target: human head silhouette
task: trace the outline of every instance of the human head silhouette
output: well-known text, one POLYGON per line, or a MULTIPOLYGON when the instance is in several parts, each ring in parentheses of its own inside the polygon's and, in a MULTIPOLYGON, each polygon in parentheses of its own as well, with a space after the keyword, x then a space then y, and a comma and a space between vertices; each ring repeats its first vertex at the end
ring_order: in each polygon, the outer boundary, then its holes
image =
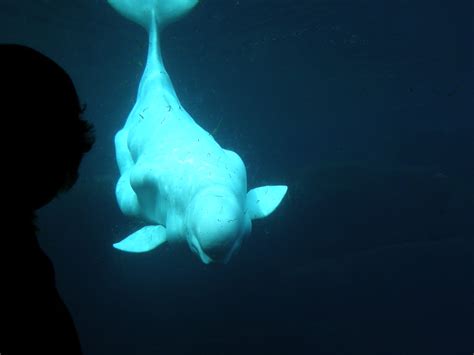
POLYGON ((83 111, 72 81, 66 72, 52 60, 37 51, 25 46, 12 44, 1 44, 0 49, 0 113, 1 117, 0 126, 0 152, 3 162, 3 188, 7 193, 7 201, 3 201, 17 208, 35 210, 48 203, 61 192, 69 189, 77 179, 79 165, 84 154, 90 150, 94 141, 92 126, 82 118, 83 111))

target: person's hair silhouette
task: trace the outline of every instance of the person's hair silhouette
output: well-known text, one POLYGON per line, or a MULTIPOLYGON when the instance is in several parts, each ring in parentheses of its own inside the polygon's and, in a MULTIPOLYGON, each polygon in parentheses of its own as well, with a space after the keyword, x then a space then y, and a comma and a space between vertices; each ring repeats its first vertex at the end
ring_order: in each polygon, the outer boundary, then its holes
POLYGON ((84 154, 91 149, 94 139, 91 125, 82 119, 82 108, 72 81, 66 72, 51 59, 28 47, 18 45, 2 44, 0 48, 0 148, 1 178, 0 183, 3 221, 0 242, 0 274, 1 278, 0 297, 0 354, 43 354, 81 354, 81 348, 73 321, 56 288, 52 263, 39 247, 34 224, 35 210, 45 205, 61 192, 69 189, 77 179, 79 165, 84 154))

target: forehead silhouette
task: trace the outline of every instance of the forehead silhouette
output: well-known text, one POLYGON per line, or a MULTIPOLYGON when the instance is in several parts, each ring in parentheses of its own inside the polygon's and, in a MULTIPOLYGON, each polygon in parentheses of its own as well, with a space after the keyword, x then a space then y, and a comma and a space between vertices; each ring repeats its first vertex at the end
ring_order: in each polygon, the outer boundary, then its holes
MULTIPOLYGON (((39 52, 31 48, 25 46, 13 44, 0 45, 0 52, 1 64, 0 68, 1 76, 1 84, 4 97, 2 100, 7 109, 13 110, 19 113, 27 111, 36 111, 47 108, 50 114, 57 112, 57 113, 80 112, 80 104, 72 81, 67 73, 55 62, 39 52)), ((51 115, 51 119, 58 115, 51 115)))

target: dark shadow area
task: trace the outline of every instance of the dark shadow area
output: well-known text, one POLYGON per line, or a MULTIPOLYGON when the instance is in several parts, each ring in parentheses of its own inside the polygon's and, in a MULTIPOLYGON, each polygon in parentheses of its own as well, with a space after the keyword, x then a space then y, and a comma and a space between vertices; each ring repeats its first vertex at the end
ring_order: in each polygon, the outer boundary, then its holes
POLYGON ((36 234, 35 215, 36 210, 47 204, 59 194, 71 188, 78 178, 78 169, 83 155, 91 149, 94 140, 91 125, 82 118, 82 110, 74 85, 66 72, 54 62, 42 54, 28 47, 2 44, 0 48, 1 64, 0 68, 2 136, 0 143, 3 163, 2 176, 3 230, 1 234, 0 262, 1 282, 0 310, 1 318, 0 350, 1 354, 27 354, 31 353, 64 354, 81 354, 81 349, 76 330, 71 317, 56 288, 54 270, 51 261, 39 246, 36 234))

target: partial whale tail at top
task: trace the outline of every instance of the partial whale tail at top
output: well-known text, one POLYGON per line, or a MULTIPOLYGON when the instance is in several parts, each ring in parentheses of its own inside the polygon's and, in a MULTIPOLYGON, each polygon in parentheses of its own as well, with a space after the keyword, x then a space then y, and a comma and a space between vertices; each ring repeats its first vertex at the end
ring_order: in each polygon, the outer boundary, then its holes
POLYGON ((200 1, 198 0, 108 0, 109 4, 122 15, 130 20, 139 24, 149 31, 152 19, 156 19, 157 27, 161 29, 168 24, 175 21, 188 12, 200 1))
POLYGON ((154 83, 153 86, 160 85, 178 102, 174 89, 164 67, 159 41, 159 34, 161 29, 188 13, 200 0, 107 0, 109 4, 119 13, 126 18, 144 27, 148 32, 148 37, 149 44, 147 62, 140 84, 138 94, 139 99, 147 80, 159 78, 160 83, 154 83))

